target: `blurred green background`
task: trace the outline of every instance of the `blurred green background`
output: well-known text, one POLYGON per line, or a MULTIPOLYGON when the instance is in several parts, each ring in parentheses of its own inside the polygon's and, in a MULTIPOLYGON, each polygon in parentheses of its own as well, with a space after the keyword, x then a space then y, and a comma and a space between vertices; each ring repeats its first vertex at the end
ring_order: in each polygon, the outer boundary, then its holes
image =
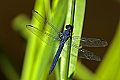
MULTIPOLYGON (((26 48, 26 42, 28 42, 13 29, 12 22, 15 18, 16 16, 20 14, 24 14, 31 18, 32 12, 34 5, 35 0, 13 0, 7 1, 1 0, 0 3, 0 28, 1 26, 0 33, 0 56, 4 54, 9 60, 19 75, 20 76, 21 74, 23 62, 25 52, 26 48)), ((110 45, 115 33, 119 21, 120 11, 120 5, 119 1, 115 0, 91 0, 93 1, 87 0, 86 5, 85 19, 84 22, 83 32, 82 36, 87 37, 93 37, 104 38, 109 44, 110 45)), ((100 62, 91 61, 85 60, 82 59, 82 63, 86 65, 91 71, 95 72, 95 71, 99 65, 100 62)), ((92 51, 101 56, 102 57, 104 56, 109 46, 108 47, 102 48, 87 48, 87 49, 92 51)), ((6 76, 3 74, 5 74, 0 64, 0 80, 7 80, 6 76)))

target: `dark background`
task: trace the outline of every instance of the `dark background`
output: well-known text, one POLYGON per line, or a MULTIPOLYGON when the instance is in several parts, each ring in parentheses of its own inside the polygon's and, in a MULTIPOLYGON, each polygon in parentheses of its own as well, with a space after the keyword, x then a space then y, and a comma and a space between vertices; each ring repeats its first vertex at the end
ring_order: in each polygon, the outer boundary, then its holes
MULTIPOLYGON (((24 56, 26 47, 26 42, 17 32, 12 29, 11 23, 14 18, 18 15, 22 13, 23 13, 31 17, 31 12, 34 6, 34 0, 1 0, 0 3, 0 28, 0 47, 2 48, 5 55, 8 56, 9 59, 16 70, 19 74, 20 75, 21 73, 24 56)), ((120 3, 117 2, 117 0, 87 0, 86 10, 85 17, 84 25, 83 34, 82 36, 89 37, 93 37, 104 38, 109 44, 110 46, 111 40, 112 40, 114 35, 117 28, 118 23, 120 14, 120 3)), ((83 63, 90 69, 91 69, 94 73, 100 62, 91 61, 83 60, 82 59, 82 63, 83 63)), ((103 58, 104 55, 107 50, 107 49, 109 46, 105 48, 87 48, 87 49, 92 51, 99 55, 103 58)), ((0 80, 6 80, 5 76, 0 68, 0 80)))

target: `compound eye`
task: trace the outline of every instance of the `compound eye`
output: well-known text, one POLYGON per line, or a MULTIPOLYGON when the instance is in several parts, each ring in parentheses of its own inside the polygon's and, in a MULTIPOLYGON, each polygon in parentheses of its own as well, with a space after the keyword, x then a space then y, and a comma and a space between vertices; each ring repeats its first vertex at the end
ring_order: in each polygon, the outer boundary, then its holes
POLYGON ((67 29, 71 26, 68 25, 66 25, 66 29, 67 29))
POLYGON ((70 25, 66 25, 66 29, 72 30, 74 28, 70 25))

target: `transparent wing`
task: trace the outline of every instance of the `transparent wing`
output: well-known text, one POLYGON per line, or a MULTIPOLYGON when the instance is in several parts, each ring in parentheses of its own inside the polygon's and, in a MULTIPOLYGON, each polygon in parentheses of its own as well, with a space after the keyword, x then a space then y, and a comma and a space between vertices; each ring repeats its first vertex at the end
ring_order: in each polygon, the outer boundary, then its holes
POLYGON ((59 33, 58 29, 56 29, 56 25, 55 27, 51 22, 49 22, 47 17, 46 16, 44 17, 38 12, 35 10, 31 11, 33 12, 33 17, 35 17, 38 22, 42 24, 44 25, 42 26, 48 25, 49 25, 49 26, 54 32, 59 33))
POLYGON ((82 47, 86 46, 84 47, 104 47, 108 45, 107 41, 103 40, 105 39, 94 38, 90 38, 82 37, 80 40, 79 36, 73 36, 72 42, 72 46, 73 48, 77 48, 79 52, 78 53, 78 57, 80 58, 89 59, 87 60, 101 61, 100 57, 96 55, 92 52, 82 48, 82 47), (77 45, 76 42, 80 42, 80 45, 77 45))
POLYGON ((75 42, 80 41, 80 45, 82 46, 89 47, 104 47, 108 45, 107 41, 103 40, 105 39, 94 38, 90 38, 82 37, 80 40, 78 36, 74 36, 72 40, 74 41, 72 41, 75 45, 75 42))
POLYGON ((88 60, 101 61, 101 58, 100 57, 96 55, 92 52, 82 48, 80 49, 79 49, 78 53, 78 57, 81 58, 88 59, 88 60))
POLYGON ((59 37, 54 35, 55 34, 50 34, 49 32, 42 30, 41 30, 38 28, 31 25, 26 25, 27 29, 29 30, 38 37, 42 40, 47 43, 55 41, 60 41, 59 37), (48 39, 50 40, 47 40, 48 39))
POLYGON ((104 47, 108 45, 106 41, 104 39, 92 38, 88 38, 82 37, 80 41, 81 45, 81 46, 92 47, 104 47))
POLYGON ((26 25, 27 29, 31 31, 33 33, 43 41, 47 44, 50 44, 56 41, 60 41, 59 35, 60 37, 59 33, 55 32, 57 31, 52 24, 49 23, 48 20, 41 15, 36 11, 33 11, 34 15, 33 15, 37 21, 42 25, 40 26, 44 26, 42 27, 36 27, 33 25, 26 25))

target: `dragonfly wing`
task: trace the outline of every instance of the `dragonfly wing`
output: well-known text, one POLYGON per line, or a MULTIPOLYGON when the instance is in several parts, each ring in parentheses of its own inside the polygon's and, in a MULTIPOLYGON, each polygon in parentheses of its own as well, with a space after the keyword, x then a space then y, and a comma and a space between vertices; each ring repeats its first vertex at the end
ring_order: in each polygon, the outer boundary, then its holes
POLYGON ((108 45, 106 41, 104 39, 92 38, 88 38, 82 37, 80 41, 80 42, 82 46, 91 47, 104 47, 108 45))
POLYGON ((55 26, 50 22, 49 23, 50 19, 48 22, 48 18, 46 16, 44 17, 38 12, 35 10, 31 11, 33 12, 33 17, 40 23, 44 26, 49 25, 49 27, 46 27, 51 30, 53 31, 51 32, 57 32, 55 33, 59 34, 59 30, 55 28, 57 27, 55 26))
POLYGON ((31 25, 26 25, 27 29, 29 30, 38 37, 44 42, 45 42, 45 43, 50 45, 52 43, 56 41, 60 41, 59 37, 54 35, 55 34, 50 34, 49 32, 42 30, 41 30, 38 28, 31 25))
POLYGON ((72 42, 80 41, 80 45, 82 46, 89 47, 104 47, 108 45, 107 41, 103 40, 105 39, 94 38, 90 38, 82 37, 81 40, 78 36, 74 36, 72 40, 74 41, 72 42))
POLYGON ((101 58, 100 57, 96 55, 92 52, 82 48, 80 49, 79 49, 78 53, 78 57, 81 58, 88 59, 88 60, 101 61, 101 58))
POLYGON ((33 11, 33 17, 36 19, 34 20, 40 23, 38 27, 36 27, 33 25, 26 25, 27 29, 28 29, 38 37, 44 42, 48 44, 50 44, 56 41, 60 41, 59 35, 60 36, 58 31, 56 30, 54 25, 53 25, 49 22, 48 22, 47 18, 42 16, 41 14, 34 10, 33 11))

